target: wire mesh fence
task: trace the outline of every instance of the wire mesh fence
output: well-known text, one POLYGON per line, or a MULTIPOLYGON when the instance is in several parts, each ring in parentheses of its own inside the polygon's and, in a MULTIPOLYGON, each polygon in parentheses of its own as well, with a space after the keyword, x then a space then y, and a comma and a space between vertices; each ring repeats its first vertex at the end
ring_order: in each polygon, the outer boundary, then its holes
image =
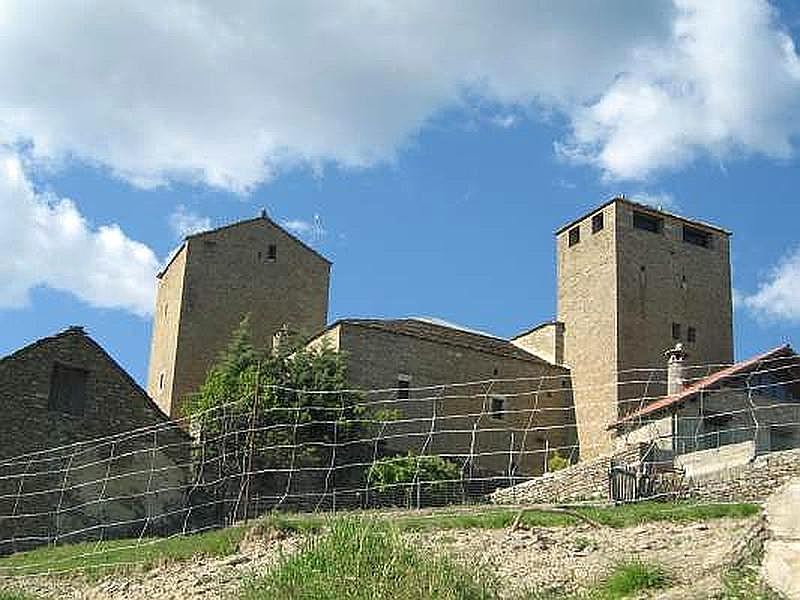
MULTIPOLYGON (((409 509, 456 504, 484 503, 495 489, 552 477, 589 455, 607 453, 625 456, 624 448, 645 448, 630 459, 611 458, 604 483, 595 485, 602 500, 634 501, 682 496, 681 478, 689 457, 747 442, 756 454, 800 447, 800 359, 794 356, 761 362, 660 411, 641 412, 663 398, 666 370, 634 370, 609 383, 620 398, 617 423, 601 423, 609 435, 594 448, 579 442, 580 423, 571 400, 578 390, 563 385, 563 377, 497 379, 412 388, 322 391, 282 388, 279 405, 259 402, 257 385, 250 396, 224 403, 181 420, 0 459, 0 555, 43 545, 129 537, 140 543, 223 527, 275 510, 331 512, 395 506, 409 509), (656 390, 656 395, 631 398, 625 385, 656 390)), ((722 367, 715 365, 696 366, 685 384, 686 390, 722 367)), ((600 393, 595 403, 583 401, 583 415, 604 407, 609 401, 600 393)))

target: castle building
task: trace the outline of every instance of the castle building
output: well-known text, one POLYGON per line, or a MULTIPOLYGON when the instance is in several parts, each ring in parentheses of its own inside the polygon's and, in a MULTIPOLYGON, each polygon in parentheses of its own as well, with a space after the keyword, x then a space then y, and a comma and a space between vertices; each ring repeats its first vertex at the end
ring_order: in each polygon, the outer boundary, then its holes
POLYGON ((165 413, 174 418, 181 417, 181 401, 197 390, 243 317, 248 314, 253 342, 257 347, 270 348, 275 335, 285 328, 301 334, 311 334, 322 329, 327 321, 330 262, 275 223, 263 212, 259 217, 188 236, 159 275, 152 336, 147 391, 165 413))
POLYGON ((529 333, 527 343, 551 348, 571 371, 577 424, 582 459, 611 451, 612 437, 608 424, 666 394, 666 373, 662 368, 664 351, 681 341, 685 344, 693 365, 703 365, 694 375, 697 379, 733 362, 732 301, 729 232, 720 228, 617 197, 557 231, 557 322, 529 333))
POLYGON ((365 392, 365 403, 375 411, 393 411, 397 416, 384 424, 379 436, 389 454, 411 452, 444 456, 470 469, 473 476, 530 476, 547 472, 549 460, 555 455, 575 461, 578 457, 569 371, 506 339, 462 328, 442 321, 420 318, 397 319, 340 319, 309 342, 312 347, 322 344, 347 355, 349 384, 365 392))

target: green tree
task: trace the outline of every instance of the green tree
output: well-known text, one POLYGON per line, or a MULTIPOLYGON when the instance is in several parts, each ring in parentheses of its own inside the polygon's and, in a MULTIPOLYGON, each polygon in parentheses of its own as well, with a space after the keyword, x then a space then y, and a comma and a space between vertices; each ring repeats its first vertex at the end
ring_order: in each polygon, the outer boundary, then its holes
POLYGON ((249 496, 251 483, 262 491, 270 488, 271 474, 276 471, 284 472, 304 467, 333 464, 359 448, 359 444, 341 444, 369 438, 369 430, 360 396, 348 389, 345 357, 326 346, 310 349, 298 342, 281 345, 276 352, 257 351, 251 340, 249 322, 246 317, 234 331, 228 345, 210 371, 197 393, 188 398, 186 414, 198 439, 194 455, 197 473, 223 508, 227 519, 239 517, 232 504, 238 507, 249 496))

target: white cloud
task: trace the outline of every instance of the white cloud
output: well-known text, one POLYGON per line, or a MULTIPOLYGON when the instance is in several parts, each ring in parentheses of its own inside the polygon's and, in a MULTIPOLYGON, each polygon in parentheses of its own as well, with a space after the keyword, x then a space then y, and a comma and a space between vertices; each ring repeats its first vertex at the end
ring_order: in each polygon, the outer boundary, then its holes
POLYGON ((211 219, 208 217, 203 217, 187 209, 183 204, 177 206, 174 212, 170 215, 169 220, 170 225, 177 237, 182 238, 197 233, 211 229, 211 219))
POLYGON ((792 154, 792 138, 800 134, 800 61, 791 38, 777 26, 775 12, 766 0, 674 0, 678 11, 669 40, 639 46, 623 66, 624 71, 593 103, 574 112, 572 117, 573 139, 556 147, 565 157, 598 165, 609 178, 644 179, 659 169, 680 167, 701 154, 722 159, 740 154, 756 153, 782 158, 792 154))
POLYGON ((767 281, 760 285, 757 292, 751 295, 745 296, 740 300, 745 306, 756 314, 769 319, 782 320, 800 322, 800 248, 797 248, 783 259, 773 271, 767 281))
POLYGON ((71 200, 35 191, 27 177, 18 156, 0 147, 0 237, 3 241, 3 251, 0 255, 0 308, 22 307, 28 303, 30 290, 38 286, 45 286, 72 294, 94 307, 119 308, 144 316, 152 311, 155 289, 156 257, 148 247, 127 237, 116 224, 93 227, 84 218, 71 200))
POLYGON ((561 111, 574 134, 559 146, 563 154, 599 166, 609 177, 640 178, 707 153, 722 157, 741 151, 786 157, 797 132, 800 63, 789 38, 778 29, 767 0, 625 0, 548 2, 471 0, 408 1, 350 0, 276 2, 167 0, 159 3, 89 0, 5 0, 0 25, 0 144, 28 143, 38 160, 57 161, 75 158, 104 166, 137 185, 152 186, 175 180, 193 181, 244 192, 285 168, 302 164, 318 171, 330 162, 346 167, 363 167, 391 159, 422 127, 443 110, 470 104, 496 115, 526 115, 534 108, 561 111))
POLYGON ((281 220, 281 226, 298 236, 305 237, 312 237, 316 239, 322 238, 327 233, 324 229, 319 215, 314 215, 313 220, 309 221, 299 219, 281 220))
POLYGON ((673 195, 666 192, 653 193, 645 192, 640 192, 631 196, 631 200, 637 202, 644 204, 663 210, 673 212, 678 212, 680 208, 679 204, 676 200, 673 195))

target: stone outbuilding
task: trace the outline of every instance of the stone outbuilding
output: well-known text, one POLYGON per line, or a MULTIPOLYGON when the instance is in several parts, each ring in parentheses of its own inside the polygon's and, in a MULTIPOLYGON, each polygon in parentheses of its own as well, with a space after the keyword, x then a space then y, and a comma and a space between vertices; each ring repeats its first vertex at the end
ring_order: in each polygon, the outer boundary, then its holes
POLYGON ((79 327, 72 327, 62 332, 39 340, 0 360, 0 555, 41 544, 103 538, 160 534, 181 527, 184 519, 185 494, 189 476, 190 438, 161 412, 158 407, 108 353, 79 327))
POLYGON ((401 454, 411 451, 422 454, 436 454, 463 465, 472 476, 532 476, 546 471, 549 459, 556 453, 575 462, 579 458, 569 370, 546 360, 508 340, 429 319, 406 318, 402 319, 343 319, 335 322, 309 342, 312 346, 323 344, 346 354, 351 387, 367 391, 364 399, 373 414, 390 415, 378 436, 386 454, 401 454))
POLYGON ((697 379, 692 376, 692 369, 683 366, 688 354, 679 346, 669 352, 668 383, 669 393, 629 413, 611 426, 616 433, 616 449, 633 444, 652 443, 664 461, 672 461, 691 478, 750 462, 756 455, 800 448, 800 358, 787 344, 697 379))

